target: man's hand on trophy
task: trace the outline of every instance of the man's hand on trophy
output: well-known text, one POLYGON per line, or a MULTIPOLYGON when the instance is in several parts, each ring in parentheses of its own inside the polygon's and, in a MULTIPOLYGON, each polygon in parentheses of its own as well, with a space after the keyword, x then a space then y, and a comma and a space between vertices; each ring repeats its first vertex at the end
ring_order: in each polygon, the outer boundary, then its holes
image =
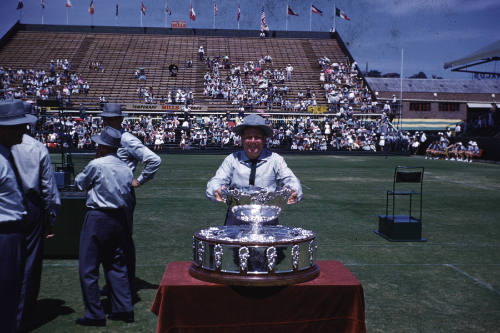
POLYGON ((292 191, 288 199, 287 204, 293 204, 297 203, 298 199, 298 195, 297 191, 293 190, 292 191))
POLYGON ((215 194, 215 199, 220 202, 224 202, 226 201, 222 194, 222 190, 225 189, 225 186, 223 186, 221 187, 215 191, 214 196, 215 194))

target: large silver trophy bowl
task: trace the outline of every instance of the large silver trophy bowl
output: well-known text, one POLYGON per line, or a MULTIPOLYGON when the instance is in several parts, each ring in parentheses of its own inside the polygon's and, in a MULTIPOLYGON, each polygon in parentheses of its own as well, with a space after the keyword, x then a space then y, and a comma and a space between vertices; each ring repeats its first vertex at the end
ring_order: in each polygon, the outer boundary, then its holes
POLYGON ((223 189, 223 196, 235 217, 243 223, 242 225, 212 227, 195 232, 193 239, 193 263, 190 268, 190 274, 196 278, 206 281, 241 286, 276 286, 293 284, 310 280, 318 276, 319 268, 315 263, 316 247, 316 235, 311 231, 300 228, 293 228, 274 224, 291 194, 291 189, 282 188, 272 192, 268 192, 260 188, 249 187, 223 189))

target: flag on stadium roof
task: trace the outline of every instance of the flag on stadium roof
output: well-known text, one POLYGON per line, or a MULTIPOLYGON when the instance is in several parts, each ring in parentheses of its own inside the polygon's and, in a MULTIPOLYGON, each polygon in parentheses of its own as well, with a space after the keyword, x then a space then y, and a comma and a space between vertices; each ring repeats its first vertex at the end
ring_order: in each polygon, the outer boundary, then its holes
POLYGON ((264 7, 262 7, 261 16, 261 31, 263 31, 267 29, 268 28, 266 22, 266 17, 264 9, 264 7))
POLYGON ((116 7, 115 16, 118 16, 119 12, 119 6, 117 2, 116 7))
POLYGON ((241 14, 240 8, 240 4, 238 4, 237 19, 238 23, 239 22, 241 14))
POLYGON ((218 10, 216 2, 214 2, 214 15, 217 15, 218 14, 218 10))
POLYGON ((45 0, 41 0, 41 6, 43 10, 45 7, 45 0))
POLYGON ((66 2, 65 6, 69 8, 72 7, 72 4, 70 0, 66 0, 66 2))
POLYGON ((189 16, 191 20, 195 21, 196 19, 196 14, 192 5, 192 3, 190 3, 190 14, 189 16))
POLYGON ((312 13, 313 13, 317 14, 322 15, 323 12, 313 5, 311 5, 311 9, 312 13))
POLYGON ((350 19, 345 12, 344 12, 339 8, 336 7, 336 16, 337 16, 349 21, 350 19))
POLYGON ((141 0, 141 11, 143 15, 146 15, 146 8, 143 2, 141 0))
POLYGON ((93 15, 95 10, 94 9, 94 2, 95 1, 91 0, 91 2, 88 10, 91 16, 92 15, 93 15))
POLYGON ((23 8, 24 7, 23 0, 19 0, 16 8, 18 10, 23 8))
POLYGON ((168 8, 168 4, 166 4, 165 10, 168 15, 172 15, 172 13, 169 7, 168 8))
POLYGON ((288 15, 296 16, 300 16, 295 12, 293 11, 289 5, 288 6, 288 15))

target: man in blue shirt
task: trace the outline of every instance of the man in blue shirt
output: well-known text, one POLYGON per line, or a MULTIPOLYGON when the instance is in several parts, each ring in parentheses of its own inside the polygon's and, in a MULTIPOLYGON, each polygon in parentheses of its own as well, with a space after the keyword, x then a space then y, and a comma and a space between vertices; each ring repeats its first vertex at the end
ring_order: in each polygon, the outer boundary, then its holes
POLYGON ((0 101, 0 251, 1 255, 0 266, 0 323, 2 332, 12 333, 16 331, 16 315, 18 310, 25 259, 24 236, 24 219, 26 215, 25 200, 21 191, 22 183, 11 153, 11 147, 20 143, 27 124, 35 121, 36 117, 25 114, 22 101, 12 100, 8 101, 0 101))
POLYGON ((98 144, 96 159, 92 160, 75 179, 75 184, 80 190, 88 191, 86 205, 88 209, 81 231, 79 259, 79 272, 85 308, 85 316, 76 320, 76 324, 87 326, 105 326, 106 322, 105 313, 100 298, 100 291, 98 286, 99 272, 99 267, 102 262, 108 284, 111 307, 111 314, 107 317, 112 320, 122 320, 126 322, 134 322, 134 317, 132 299, 127 269, 127 249, 130 230, 127 224, 127 217, 133 201, 132 192, 132 183, 133 175, 131 170, 117 155, 117 151, 120 146, 121 132, 110 127, 105 127, 100 135, 93 136, 92 140, 98 144))
MULTIPOLYGON (((25 133, 21 143, 13 146, 11 152, 20 177, 27 210, 27 215, 25 219, 25 244, 26 258, 18 317, 18 331, 28 330, 32 324, 33 313, 40 288, 43 252, 43 235, 49 238, 54 236, 53 229, 56 220, 57 212, 61 203, 48 150, 43 144, 25 133)), ((32 105, 24 102, 25 113, 31 114, 32 105)))
MULTIPOLYGON (((139 139, 129 132, 123 132, 121 138, 121 146, 117 152, 117 156, 128 165, 132 172, 134 173, 139 162, 145 166, 138 177, 132 179, 132 190, 133 202, 127 215, 130 231, 130 237, 127 248, 128 256, 127 254, 129 281, 132 294, 135 300, 137 298, 135 284, 135 268, 136 264, 135 257, 135 247, 132 236, 133 226, 133 214, 135 207, 135 189, 152 179, 160 167, 161 162, 161 158, 144 145, 139 139)), ((105 103, 101 115, 104 126, 109 126, 117 130, 122 130, 121 125, 125 115, 121 110, 121 105, 117 103, 105 103)), ((104 295, 108 292, 104 288, 104 295)))

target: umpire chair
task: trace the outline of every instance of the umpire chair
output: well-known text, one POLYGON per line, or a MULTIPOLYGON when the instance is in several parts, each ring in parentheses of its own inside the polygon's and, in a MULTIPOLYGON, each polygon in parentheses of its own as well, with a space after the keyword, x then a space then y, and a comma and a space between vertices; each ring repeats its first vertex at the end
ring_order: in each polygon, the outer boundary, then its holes
POLYGON ((422 236, 422 204, 424 167, 419 167, 397 166, 394 171, 394 176, 392 190, 387 190, 386 195, 386 208, 385 215, 379 215, 379 228, 374 232, 390 241, 426 241, 422 236))

